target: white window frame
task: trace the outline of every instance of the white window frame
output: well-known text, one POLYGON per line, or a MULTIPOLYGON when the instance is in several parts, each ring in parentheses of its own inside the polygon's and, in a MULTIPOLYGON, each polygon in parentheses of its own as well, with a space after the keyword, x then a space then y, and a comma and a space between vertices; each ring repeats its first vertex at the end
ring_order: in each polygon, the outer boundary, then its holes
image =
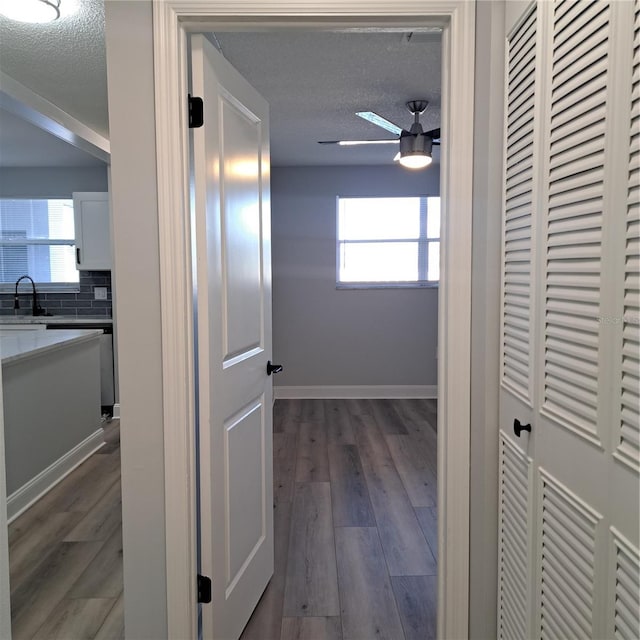
MULTIPOLYGON (((57 246, 70 246, 75 247, 76 243, 75 235, 73 238, 55 239, 36 238, 34 239, 23 238, 9 239, 2 238, 0 234, 0 246, 18 246, 29 245, 34 246, 38 245, 57 246)), ((80 291, 80 282, 47 282, 35 281, 36 288, 39 293, 76 293, 80 291)), ((0 198, 0 200, 18 200, 41 201, 62 200, 67 201, 72 203, 72 198, 61 197, 57 196, 51 197, 39 196, 37 197, 14 197, 0 198)), ((4 282, 0 281, 0 293, 15 293, 15 282, 4 282)), ((31 283, 23 281, 20 285, 19 290, 19 294, 29 293, 31 290, 26 288, 26 285, 31 283)), ((20 275, 30 275, 32 274, 26 273, 20 275)))
POLYGON ((344 290, 355 289, 426 288, 438 288, 439 280, 427 280, 429 257, 429 245, 433 243, 440 243, 440 236, 433 238, 427 237, 428 205, 421 210, 420 223, 420 238, 367 239, 353 240, 341 240, 340 235, 340 200, 373 199, 391 199, 418 198, 427 200, 431 198, 439 198, 439 196, 422 195, 418 196, 336 196, 336 289, 344 290), (341 254, 341 245, 363 243, 371 244, 376 243, 418 243, 418 270, 419 276, 418 280, 400 281, 340 281, 341 254))

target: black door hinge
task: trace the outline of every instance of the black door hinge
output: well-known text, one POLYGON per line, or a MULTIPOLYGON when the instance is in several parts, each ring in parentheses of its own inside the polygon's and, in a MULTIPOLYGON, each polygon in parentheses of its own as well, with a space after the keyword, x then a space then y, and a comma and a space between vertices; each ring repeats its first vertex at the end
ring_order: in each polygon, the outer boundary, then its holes
POLYGON ((198 97, 194 97, 188 94, 188 104, 189 124, 189 128, 198 128, 203 126, 204 116, 203 99, 198 97))
POLYGON ((211 589, 211 580, 209 577, 198 574, 197 577, 197 599, 198 603, 210 603, 212 598, 211 589))

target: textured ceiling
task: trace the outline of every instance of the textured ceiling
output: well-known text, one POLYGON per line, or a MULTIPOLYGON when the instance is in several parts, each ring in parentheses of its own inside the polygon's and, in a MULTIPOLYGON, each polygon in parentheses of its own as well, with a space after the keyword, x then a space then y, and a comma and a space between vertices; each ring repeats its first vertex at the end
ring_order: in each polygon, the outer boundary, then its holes
POLYGON ((35 25, 16 22, 0 16, 0 70, 47 99, 103 136, 108 137, 107 84, 104 27, 104 0, 61 0, 62 17, 53 23, 35 25))
POLYGON ((413 119, 404 104, 410 99, 427 98, 429 105, 421 120, 426 131, 440 126, 441 78, 441 39, 438 33, 416 33, 409 39, 406 32, 368 32, 364 33, 294 32, 260 33, 214 33, 211 39, 231 63, 269 101, 271 116, 271 150, 273 165, 388 164, 396 153, 396 148, 391 146, 343 147, 319 145, 318 140, 394 138, 392 134, 357 117, 354 112, 366 110, 374 111, 401 126, 408 128, 413 119))
MULTIPOLYGON (((393 146, 343 147, 318 145, 316 141, 349 138, 377 138, 394 137, 387 132, 355 116, 355 111, 372 110, 403 127, 410 126, 411 116, 405 107, 406 101, 418 98, 429 99, 429 106, 421 119, 426 130, 440 126, 441 43, 439 33, 407 30, 403 32, 263 32, 259 33, 217 32, 210 37, 227 58, 266 98, 271 108, 272 161, 274 165, 388 164, 396 153, 393 146)), ((63 18, 49 25, 26 25, 0 17, 0 70, 106 137, 108 132, 106 61, 104 38, 104 0, 62 0, 63 18)), ((437 147, 433 158, 439 159, 437 147)))
POLYGON ((104 166, 103 162, 48 133, 28 122, 0 108, 0 167, 71 167, 104 166))

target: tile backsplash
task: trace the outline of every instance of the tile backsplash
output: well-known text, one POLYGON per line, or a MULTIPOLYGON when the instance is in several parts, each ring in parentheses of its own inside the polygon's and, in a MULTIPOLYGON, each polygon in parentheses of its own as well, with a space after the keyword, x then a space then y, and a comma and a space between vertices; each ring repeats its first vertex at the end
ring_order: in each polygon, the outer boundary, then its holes
MULTIPOLYGON (((112 302, 111 271, 79 271, 79 292, 69 293, 50 293, 38 292, 39 305, 49 314, 75 317, 90 316, 112 317, 112 302), (95 300, 94 287, 107 287, 107 300, 95 300)), ((30 284, 27 280, 20 285, 20 301, 21 313, 30 314, 31 305, 30 284)), ((13 315, 14 293, 0 293, 0 315, 13 315)))

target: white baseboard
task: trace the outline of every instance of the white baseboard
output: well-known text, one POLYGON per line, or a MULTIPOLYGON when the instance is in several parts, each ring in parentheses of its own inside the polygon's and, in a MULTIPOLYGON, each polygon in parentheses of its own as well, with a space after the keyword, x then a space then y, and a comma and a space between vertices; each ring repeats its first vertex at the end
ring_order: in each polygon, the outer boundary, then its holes
POLYGON ((274 399, 387 399, 414 398, 427 399, 437 398, 437 385, 382 385, 370 386, 345 385, 341 386, 274 386, 274 399))
POLYGON ((113 406, 112 414, 112 418, 117 419, 115 418, 119 419, 120 417, 120 403, 115 403, 113 406))
POLYGON ((79 444, 10 495, 7 499, 7 510, 8 524, 14 520, 61 481, 89 457, 104 445, 103 428, 101 427, 79 444))

